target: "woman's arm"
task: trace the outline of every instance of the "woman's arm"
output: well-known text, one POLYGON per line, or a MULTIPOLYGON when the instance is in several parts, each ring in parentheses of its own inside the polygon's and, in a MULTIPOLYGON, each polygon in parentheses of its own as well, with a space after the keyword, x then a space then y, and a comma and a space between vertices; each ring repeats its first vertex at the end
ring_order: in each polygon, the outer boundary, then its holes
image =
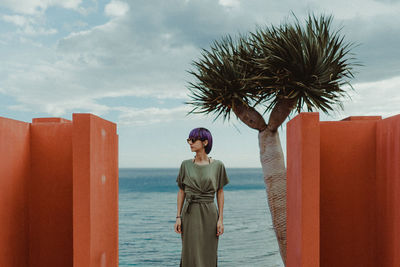
POLYGON ((222 235, 224 231, 223 218, 224 197, 224 193, 223 188, 222 188, 217 191, 217 197, 218 209, 219 215, 217 225, 217 236, 222 235))
POLYGON ((177 217, 180 216, 178 217, 180 218, 176 218, 176 222, 174 226, 174 229, 176 233, 182 233, 181 224, 181 220, 180 215, 181 217, 181 212, 183 204, 185 197, 185 192, 180 187, 179 190, 177 194, 177 217))
POLYGON ((180 216, 181 214, 181 212, 185 196, 185 192, 180 187, 177 195, 177 216, 180 216))

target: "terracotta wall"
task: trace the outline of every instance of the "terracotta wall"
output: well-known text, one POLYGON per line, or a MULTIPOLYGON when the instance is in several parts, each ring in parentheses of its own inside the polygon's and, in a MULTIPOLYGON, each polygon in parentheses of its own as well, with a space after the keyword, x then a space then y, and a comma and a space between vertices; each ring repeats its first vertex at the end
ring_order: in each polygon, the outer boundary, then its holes
POLYGON ((90 114, 73 114, 73 121, 57 118, 43 118, 33 119, 32 124, 4 118, 0 118, 0 155, 2 162, 0 169, 0 214, 1 218, 0 237, 0 266, 67 266, 118 266, 118 138, 115 124, 90 114), (84 243, 79 242, 87 236, 90 238, 84 243))
POLYGON ((70 121, 56 122, 50 122, 47 120, 34 120, 31 126, 31 175, 28 183, 29 185, 29 250, 30 254, 29 259, 29 267, 56 266, 65 267, 72 266, 72 178, 72 124, 70 121))
POLYGON ((73 193, 73 199, 74 216, 73 220, 74 230, 74 267, 98 266, 103 267, 109 266, 111 267, 118 266, 118 137, 116 134, 116 125, 100 119, 94 116, 82 116, 78 114, 74 114, 73 119, 73 193))
POLYGON ((376 160, 377 171, 376 180, 377 202, 377 225, 376 229, 377 237, 377 253, 379 256, 381 266, 385 267, 400 266, 400 175, 400 115, 396 115, 385 119, 377 123, 377 155, 376 160))
POLYGON ((320 179, 320 212, 321 266, 341 266, 345 267, 349 266, 377 267, 377 261, 376 248, 374 239, 376 222, 375 179, 376 170, 375 166, 376 154, 376 121, 361 120, 355 121, 320 122, 321 133, 320 137, 321 143, 320 147, 321 151, 320 164, 321 168, 320 179))
POLYGON ((381 120, 380 116, 366 116, 350 117, 340 121, 328 121, 320 122, 318 113, 301 113, 288 123, 287 140, 287 178, 288 192, 287 223, 288 227, 287 246, 287 266, 328 267, 339 266, 343 267, 352 266, 376 266, 389 267, 400 266, 399 259, 400 246, 399 239, 400 212, 396 208, 399 204, 400 185, 399 181, 400 169, 400 115, 381 120), (317 219, 310 220, 310 214, 315 215, 317 205, 319 209, 319 225, 317 219), (304 241, 304 236, 313 237, 314 244, 304 241), (319 183, 315 179, 317 170, 319 174, 319 183), (319 192, 319 203, 315 196, 315 192, 319 192), (319 262, 309 260, 319 256, 319 262), (315 243, 319 243, 319 253, 315 247, 315 243), (314 169, 310 172, 312 165, 314 169))
POLYGON ((27 185, 30 175, 30 124, 28 123, 0 117, 0 214, 0 266, 24 267, 28 266, 28 258, 29 252, 28 247, 28 209, 27 205, 28 201, 28 189, 27 185))
POLYGON ((313 113, 309 120, 303 119, 303 113, 293 119, 288 127, 287 150, 287 161, 291 163, 287 168, 287 256, 286 266, 303 267, 319 266, 320 256, 320 239, 319 234, 320 212, 320 167, 319 163, 320 153, 320 128, 318 118, 318 113, 313 113))

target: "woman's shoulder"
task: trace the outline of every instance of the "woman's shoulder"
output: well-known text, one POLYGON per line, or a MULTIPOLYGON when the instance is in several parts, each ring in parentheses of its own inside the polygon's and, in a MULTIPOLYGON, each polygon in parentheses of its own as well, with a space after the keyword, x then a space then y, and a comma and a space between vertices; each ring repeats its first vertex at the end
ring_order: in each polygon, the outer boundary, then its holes
POLYGON ((217 165, 224 165, 222 161, 218 159, 212 158, 213 161, 211 162, 214 163, 217 165))
POLYGON ((191 162, 193 160, 191 159, 186 159, 182 161, 181 164, 184 165, 191 162))

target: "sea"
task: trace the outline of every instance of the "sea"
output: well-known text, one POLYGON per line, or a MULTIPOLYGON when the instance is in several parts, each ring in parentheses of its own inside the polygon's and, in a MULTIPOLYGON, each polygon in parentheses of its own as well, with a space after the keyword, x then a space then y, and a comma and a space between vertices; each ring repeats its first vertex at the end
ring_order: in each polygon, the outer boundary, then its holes
MULTIPOLYGON (((138 266, 179 266, 181 253, 181 240, 180 235, 174 232, 178 188, 176 182, 178 169, 168 168, 120 168, 119 173, 119 267, 138 266)), ((261 266, 274 267, 284 267, 280 256, 268 206, 265 187, 261 168, 226 168, 227 173, 230 183, 224 187, 224 234, 219 238, 218 251, 218 267, 225 267, 246 266, 253 267, 261 266)))

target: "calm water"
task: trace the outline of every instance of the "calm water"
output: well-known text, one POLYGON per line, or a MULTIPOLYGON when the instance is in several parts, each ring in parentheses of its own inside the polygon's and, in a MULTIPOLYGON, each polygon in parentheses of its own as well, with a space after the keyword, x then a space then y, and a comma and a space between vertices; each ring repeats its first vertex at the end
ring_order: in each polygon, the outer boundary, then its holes
MULTIPOLYGON (((175 180, 179 169, 120 169, 119 192, 119 267, 132 266, 179 266, 181 247, 181 240, 179 235, 174 232, 173 227, 175 222, 176 210, 177 186, 175 180)), ((218 266, 259 266, 278 267, 283 266, 278 250, 267 205, 265 187, 263 181, 261 169, 248 168, 244 169, 226 169, 230 182, 224 189, 225 194, 224 217, 224 234, 220 237, 218 252, 218 266)))

